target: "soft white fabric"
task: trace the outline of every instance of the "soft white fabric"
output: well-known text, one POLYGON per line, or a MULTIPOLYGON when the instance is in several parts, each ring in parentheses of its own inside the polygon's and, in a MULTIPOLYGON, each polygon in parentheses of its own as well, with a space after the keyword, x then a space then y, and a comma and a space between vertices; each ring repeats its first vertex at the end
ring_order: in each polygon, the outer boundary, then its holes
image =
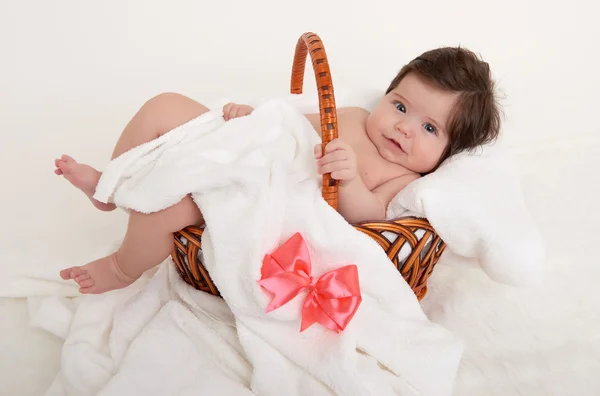
POLYGON ((221 299, 197 291, 186 285, 169 262, 165 262, 153 278, 146 276, 127 288, 102 295, 81 297, 74 301, 64 298, 54 298, 51 305, 30 306, 30 319, 40 327, 66 340, 63 347, 61 370, 45 395, 176 395, 207 394, 250 395, 251 366, 243 356, 243 350, 237 338, 231 313, 221 299), (70 329, 68 334, 62 334, 54 329, 66 327, 70 329), (58 311, 69 315, 54 315, 58 311))
MULTIPOLYGON (((301 395, 449 395, 462 351, 462 344, 446 330, 428 321, 414 295, 376 242, 353 228, 321 198, 312 147, 319 139, 303 115, 280 99, 260 105, 251 116, 224 122, 219 111, 210 112, 109 162, 98 185, 95 198, 113 201, 121 207, 148 213, 170 206, 190 192, 204 215, 208 227, 203 236, 203 251, 207 268, 232 312, 228 315, 214 298, 180 283, 166 282, 164 267, 147 288, 139 289, 141 282, 124 290, 83 298, 76 308, 63 351, 62 369, 48 395, 96 393, 105 395, 174 393, 188 394, 218 390, 222 394, 301 395), (337 334, 317 324, 299 334, 301 304, 306 292, 269 315, 264 312, 269 299, 257 284, 262 258, 297 231, 301 233, 309 244, 315 276, 351 262, 358 267, 363 303, 344 332, 337 334), (235 333, 207 319, 221 316, 236 327, 235 333)), ((65 325, 40 320, 38 325, 61 332, 65 325)), ((38 313, 39 318, 53 318, 50 314, 38 313)))
POLYGON ((476 258, 485 272, 492 279, 501 283, 518 286, 530 286, 539 285, 543 279, 545 264, 545 247, 541 236, 525 204, 520 184, 520 175, 513 161, 502 148, 495 146, 485 146, 472 151, 458 154, 446 160, 436 171, 417 180, 398 193, 388 207, 387 218, 414 215, 427 218, 440 236, 454 253, 466 258, 476 258))

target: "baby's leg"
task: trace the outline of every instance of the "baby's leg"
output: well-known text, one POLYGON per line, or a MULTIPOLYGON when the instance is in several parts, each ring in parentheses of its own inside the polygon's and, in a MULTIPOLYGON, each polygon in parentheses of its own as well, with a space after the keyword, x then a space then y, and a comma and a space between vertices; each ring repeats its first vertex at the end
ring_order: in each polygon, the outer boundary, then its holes
POLYGON ((125 287, 132 283, 147 270, 163 262, 171 254, 173 247, 173 233, 191 225, 198 225, 203 223, 202 215, 190 196, 186 196, 182 201, 161 211, 149 214, 131 212, 126 235, 120 248, 113 254, 91 262, 81 267, 72 267, 61 271, 60 275, 64 279, 74 279, 80 286, 79 291, 84 294, 97 294, 125 287))
MULTIPOLYGON (((111 158, 113 159, 133 148, 157 138, 169 131, 209 111, 207 107, 185 96, 173 93, 165 93, 152 98, 144 104, 126 126, 115 147, 111 158)), ((79 163, 69 156, 64 155, 59 159, 55 160, 55 174, 62 175, 77 188, 84 192, 87 196, 98 209, 106 211, 115 210, 115 205, 111 203, 106 204, 92 198, 102 173, 88 165, 79 163)))
POLYGON ((169 131, 209 111, 207 107, 185 96, 174 93, 163 93, 151 99, 144 104, 126 126, 119 138, 115 147, 111 158, 114 159, 130 149, 157 138, 169 131))
POLYGON ((91 201, 96 208, 103 211, 112 211, 117 207, 112 203, 104 203, 92 198, 101 175, 101 172, 88 165, 79 163, 69 156, 64 154, 60 159, 56 159, 55 164, 56 168, 54 172, 55 174, 64 176, 71 184, 82 191, 91 201))

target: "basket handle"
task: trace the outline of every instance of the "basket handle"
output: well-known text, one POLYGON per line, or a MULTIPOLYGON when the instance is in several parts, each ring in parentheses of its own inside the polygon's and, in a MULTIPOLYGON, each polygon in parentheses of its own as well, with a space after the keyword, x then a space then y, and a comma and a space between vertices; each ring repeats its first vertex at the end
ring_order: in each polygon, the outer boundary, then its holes
MULTIPOLYGON (((296 46, 292 69, 291 86, 291 94, 301 94, 303 91, 303 83, 307 53, 310 53, 318 90, 322 143, 323 150, 330 141, 338 137, 337 116, 334 92, 329 66, 325 50, 319 35, 309 32, 304 34, 299 38, 296 46)), ((322 192, 323 197, 336 211, 338 208, 338 181, 331 178, 331 174, 324 174, 322 192)))

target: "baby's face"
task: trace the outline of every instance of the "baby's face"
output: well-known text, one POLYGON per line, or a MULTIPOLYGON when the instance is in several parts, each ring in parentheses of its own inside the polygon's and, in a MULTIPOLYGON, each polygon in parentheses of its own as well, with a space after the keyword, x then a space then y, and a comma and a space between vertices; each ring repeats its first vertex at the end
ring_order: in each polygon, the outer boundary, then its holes
POLYGON ((414 73, 410 73, 403 78, 400 84, 382 99, 367 120, 367 134, 376 147, 383 158, 418 173, 427 173, 435 168, 449 142, 447 131, 447 126, 451 112, 459 94, 443 91, 435 87, 414 73))

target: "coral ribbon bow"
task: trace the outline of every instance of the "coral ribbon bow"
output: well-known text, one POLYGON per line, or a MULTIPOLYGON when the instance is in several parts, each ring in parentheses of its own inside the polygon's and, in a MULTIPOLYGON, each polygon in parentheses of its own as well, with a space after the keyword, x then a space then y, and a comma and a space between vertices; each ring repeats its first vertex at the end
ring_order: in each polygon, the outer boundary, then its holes
POLYGON ((296 233, 272 254, 265 254, 261 270, 261 278, 258 282, 264 289, 273 294, 273 298, 266 310, 267 313, 282 306, 295 297, 306 288, 310 291, 304 301, 300 333, 316 322, 334 331, 339 332, 345 329, 357 310, 362 300, 358 278, 358 273, 356 265, 349 265, 327 272, 315 280, 311 275, 311 262, 306 242, 300 234, 296 233))

